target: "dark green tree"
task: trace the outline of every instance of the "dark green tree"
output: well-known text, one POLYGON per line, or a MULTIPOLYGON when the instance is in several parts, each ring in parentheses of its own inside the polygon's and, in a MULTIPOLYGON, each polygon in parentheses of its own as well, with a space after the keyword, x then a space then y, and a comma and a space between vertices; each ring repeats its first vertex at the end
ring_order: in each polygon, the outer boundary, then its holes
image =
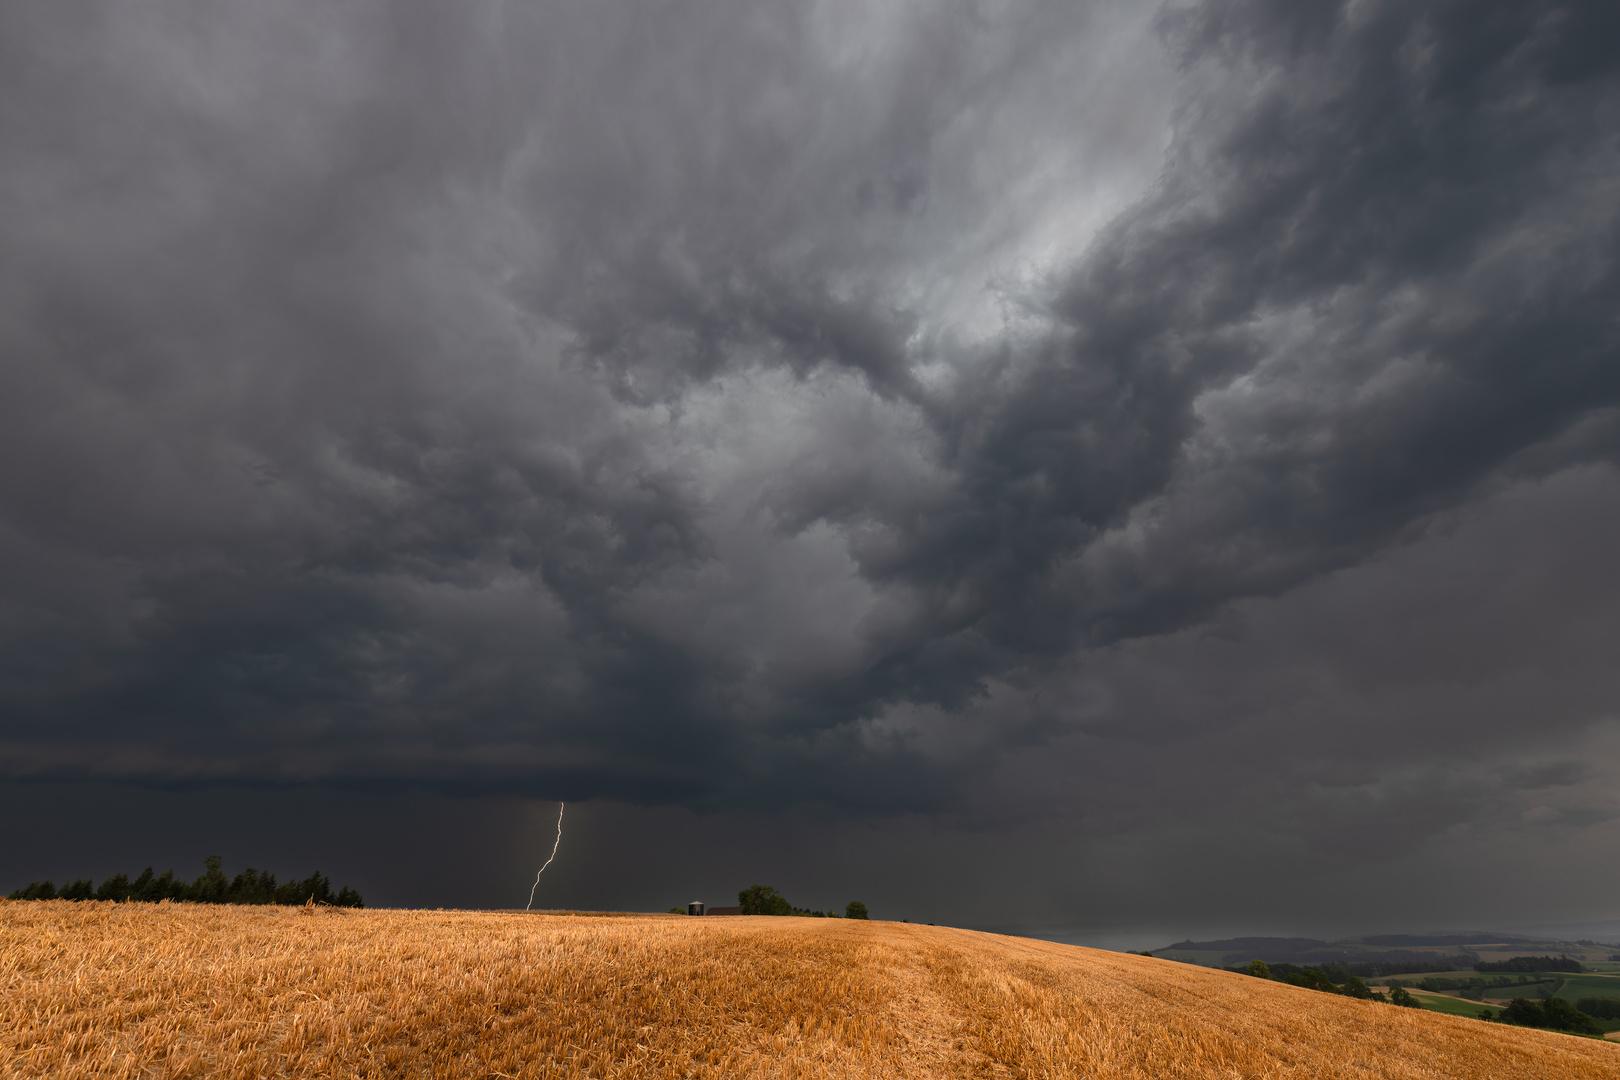
POLYGON ((1576 1002, 1576 1008, 1580 1011, 1597 1019, 1614 1020, 1620 1020, 1620 998, 1604 997, 1588 997, 1580 999, 1576 1002))
POLYGON ((1500 1018, 1503 1022, 1519 1026, 1539 1028, 1546 1027, 1546 1015, 1541 1003, 1517 997, 1501 1010, 1500 1018))
POLYGON ((154 877, 152 868, 149 866, 135 879, 129 884, 128 899, 135 901, 147 901, 152 890, 154 877))
POLYGON ((187 887, 185 883, 176 878, 172 869, 166 870, 162 876, 152 877, 152 868, 148 867, 131 885, 131 899, 146 902, 159 902, 166 899, 173 900, 181 899, 187 887))
POLYGON ((1331 993, 1339 993, 1338 988, 1324 971, 1313 968, 1306 968, 1297 972, 1290 972, 1285 975, 1285 981, 1294 985, 1331 993))
POLYGON ((128 899, 131 889, 127 876, 121 872, 103 880, 97 889, 95 899, 105 901, 124 901, 128 899))
POLYGON ((57 898, 57 891, 53 879, 46 879, 42 881, 31 882, 26 886, 9 894, 9 899, 20 900, 48 900, 57 898))
POLYGON ((748 915, 786 916, 794 913, 791 904, 772 887, 756 884, 738 893, 741 914, 748 915))
POLYGON ((318 871, 308 878, 278 886, 275 875, 248 868, 231 880, 224 877, 222 857, 213 854, 205 859, 205 873, 191 882, 176 879, 172 869, 155 878, 150 865, 132 882, 122 872, 105 879, 98 889, 89 878, 76 880, 58 890, 52 881, 34 882, 10 894, 10 899, 54 899, 153 902, 180 900, 202 903, 260 904, 302 904, 311 900, 320 904, 357 908, 364 906, 360 893, 346 886, 334 894, 329 879, 318 871))
POLYGON ((845 914, 845 918, 852 919, 869 920, 869 915, 866 906, 861 901, 851 901, 846 905, 845 914))
POLYGON ((1255 959, 1250 964, 1246 970, 1249 975, 1259 978, 1271 980, 1273 976, 1270 968, 1263 960, 1255 959))
POLYGON ((1390 995, 1390 1002, 1395 1005, 1412 1008, 1423 1008, 1420 1004, 1409 992, 1404 986, 1393 986, 1390 995))
POLYGON ((89 879, 77 879, 62 887, 58 893, 58 898, 68 900, 88 900, 94 897, 93 882, 89 879))
POLYGON ((229 882, 222 871, 223 858, 217 854, 204 857, 205 872, 186 889, 183 898, 197 903, 224 903, 229 887, 229 882))
POLYGON ((330 880, 318 871, 302 881, 291 881, 275 890, 276 902, 280 904, 299 905, 312 901, 317 904, 331 904, 335 898, 331 891, 330 880))
POLYGON ((1585 970, 1583 966, 1578 960, 1567 957, 1555 957, 1548 956, 1521 956, 1498 962, 1481 961, 1474 965, 1476 972, 1556 972, 1579 973, 1585 970))
POLYGON ((249 867, 240 873, 232 880, 226 895, 227 902, 235 904, 274 904, 277 887, 275 875, 268 872, 261 874, 255 868, 249 867))
POLYGON ((1589 1035, 1602 1035, 1602 1029, 1592 1017, 1580 1011, 1567 1000, 1559 997, 1553 997, 1542 1003, 1542 1008, 1546 1021, 1546 1026, 1552 1029, 1589 1035))

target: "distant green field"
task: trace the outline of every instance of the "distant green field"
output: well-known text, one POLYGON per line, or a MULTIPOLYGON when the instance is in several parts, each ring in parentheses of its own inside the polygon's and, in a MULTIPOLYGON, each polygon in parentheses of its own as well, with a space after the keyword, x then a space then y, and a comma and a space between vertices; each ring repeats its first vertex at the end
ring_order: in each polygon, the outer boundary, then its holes
MULTIPOLYGON (((1617 976, 1612 982, 1616 984, 1615 994, 1620 996, 1620 962, 1605 959, 1614 953, 1612 949, 1575 949, 1567 945, 1546 946, 1554 956, 1561 951, 1572 957, 1579 957, 1592 975, 1611 974, 1617 976)), ((1154 952, 1154 956, 1210 967, 1220 967, 1226 964, 1228 954, 1217 951, 1162 949, 1154 952)), ((1468 946, 1481 954, 1481 959, 1495 961, 1518 955, 1531 955, 1525 949, 1534 950, 1541 947, 1520 945, 1506 946, 1468 946)), ((1427 977, 1450 978, 1469 978, 1477 974, 1470 970, 1446 969, 1395 976, 1412 983, 1427 977)), ((1412 948, 1412 952, 1433 952, 1447 956, 1456 955, 1456 947, 1412 948)), ((1519 973, 1491 973, 1478 973, 1488 978, 1508 974, 1515 978, 1519 973)), ((1251 956, 1231 961, 1236 967, 1246 964, 1251 956)), ((1355 955, 1349 955, 1336 963, 1356 963, 1355 955)), ((1331 966, 1331 962, 1313 962, 1302 966, 1331 966)), ((1548 978, 1548 973, 1532 974, 1531 979, 1548 978)), ((1352 952, 1369 946, 1347 946, 1352 952)))
MULTIPOLYGON (((1475 1019, 1480 1019, 1481 1009, 1488 1009, 1494 1014, 1499 1013, 1501 1007, 1490 1004, 1457 999, 1413 990, 1411 995, 1426 1009, 1433 1011, 1475 1019)), ((1598 1020, 1598 1025, 1605 1033, 1620 1031, 1620 1020, 1614 1021, 1598 1020)))
POLYGON ((1412 990, 1412 995, 1425 1009, 1455 1015, 1478 1019, 1482 1009, 1489 1007, 1494 1014, 1497 1010, 1493 1007, 1478 1002, 1466 1001, 1412 990))
POLYGON ((1393 976, 1410 987, 1425 978, 1447 978, 1461 982, 1471 978, 1496 979, 1505 976, 1514 981, 1505 985, 1486 987, 1486 996, 1508 998, 1518 996, 1533 998, 1555 994, 1571 998, 1586 996, 1610 996, 1620 998, 1620 977, 1591 973, 1577 974, 1553 972, 1526 973, 1478 973, 1469 971, 1431 972, 1393 976), (1531 981, 1524 983, 1517 982, 1521 975, 1531 981))
MULTIPOLYGON (((1474 978, 1491 979, 1501 977, 1501 973, 1481 973, 1469 969, 1461 970, 1424 972, 1381 977, 1371 981, 1384 982, 1391 978, 1404 982, 1409 987, 1426 978, 1449 979, 1461 982, 1474 978)), ((1528 974, 1527 978, 1533 981, 1549 979, 1545 974, 1528 974)), ((1516 986, 1520 973, 1510 973, 1507 977, 1513 980, 1516 986)))
POLYGON ((1225 953, 1212 951, 1161 950, 1154 952, 1153 956, 1211 967, 1222 967, 1225 953))
POLYGON ((1571 998, 1594 996, 1620 998, 1620 978, 1597 975, 1584 974, 1566 976, 1565 985, 1559 995, 1571 998))

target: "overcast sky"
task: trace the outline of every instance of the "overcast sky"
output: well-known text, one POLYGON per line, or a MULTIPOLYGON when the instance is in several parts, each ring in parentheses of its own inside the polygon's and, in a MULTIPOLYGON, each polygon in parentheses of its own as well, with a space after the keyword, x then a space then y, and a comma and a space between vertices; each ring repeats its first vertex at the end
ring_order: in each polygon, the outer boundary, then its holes
POLYGON ((537 904, 658 909, 768 880, 804 906, 865 899, 877 916, 1094 933, 1344 932, 1620 919, 1620 5, 1592 2, 905 0, 289 0, 60 0, 0 9, 0 805, 0 886, 171 863, 193 875, 208 852, 302 876, 313 862, 381 904, 521 906, 565 799, 565 841, 537 904))

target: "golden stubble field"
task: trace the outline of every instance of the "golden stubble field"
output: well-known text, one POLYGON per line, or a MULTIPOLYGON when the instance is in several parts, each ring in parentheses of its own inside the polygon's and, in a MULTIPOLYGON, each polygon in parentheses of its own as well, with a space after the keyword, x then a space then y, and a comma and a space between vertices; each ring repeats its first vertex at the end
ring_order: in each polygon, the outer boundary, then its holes
POLYGON ((945 928, 823 919, 320 910, 50 901, 0 903, 0 1075, 8 1077, 692 1077, 1223 1077, 1381 1077, 1620 1078, 1620 1045, 1364 1003, 1167 961, 945 928))

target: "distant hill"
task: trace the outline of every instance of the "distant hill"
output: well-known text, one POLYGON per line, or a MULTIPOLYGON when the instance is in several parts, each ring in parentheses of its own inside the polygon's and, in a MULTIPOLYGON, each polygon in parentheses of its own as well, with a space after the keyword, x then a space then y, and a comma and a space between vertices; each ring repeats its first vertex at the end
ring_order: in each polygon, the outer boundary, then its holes
POLYGON ((1382 948, 1360 941, 1331 942, 1318 939, 1300 938, 1243 937, 1208 941, 1183 941, 1154 951, 1154 955, 1218 967, 1242 965, 1256 959, 1271 963, 1316 964, 1327 963, 1383 965, 1387 967, 1414 970, 1440 970, 1471 967, 1477 959, 1472 953, 1452 947, 1447 950, 1421 948, 1414 942, 1410 948, 1382 948))
POLYGON ((1557 942, 1491 931, 1467 932, 1417 935, 1385 934, 1333 941, 1299 937, 1244 937, 1199 941, 1187 939, 1152 951, 1157 956, 1217 967, 1241 966, 1257 959, 1268 963, 1361 965, 1385 969, 1379 974, 1395 974, 1404 971, 1438 971, 1471 968, 1485 956, 1501 956, 1504 950, 1573 950, 1596 943, 1557 942))
POLYGON ((1166 946, 1164 950, 1231 953, 1254 952, 1259 959, 1269 959, 1269 955, 1260 957, 1259 953, 1292 953, 1330 947, 1328 942, 1316 939, 1269 937, 1242 937, 1201 942, 1189 940, 1166 946))
POLYGON ((1492 931, 1476 931, 1467 933, 1435 935, 1415 935, 1393 934, 1364 936, 1357 941, 1372 946, 1407 947, 1430 946, 1462 946, 1485 943, 1533 943, 1539 939, 1510 935, 1492 931))

